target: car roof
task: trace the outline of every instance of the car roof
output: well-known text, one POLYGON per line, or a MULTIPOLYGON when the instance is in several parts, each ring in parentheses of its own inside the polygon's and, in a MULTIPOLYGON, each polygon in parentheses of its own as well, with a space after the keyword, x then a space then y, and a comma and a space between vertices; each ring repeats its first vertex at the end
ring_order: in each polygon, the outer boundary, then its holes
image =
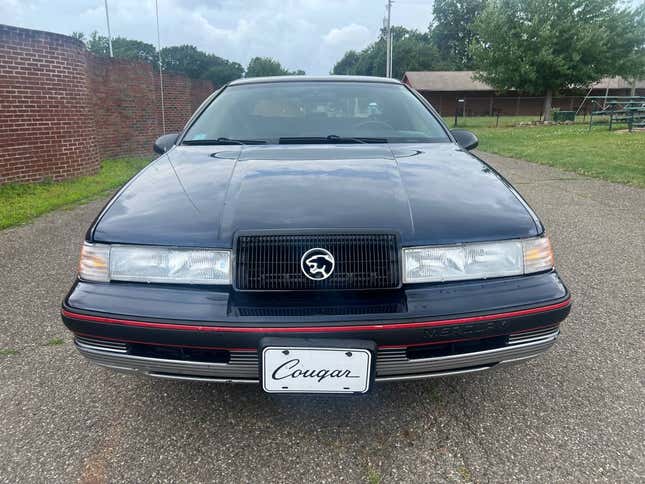
POLYGON ((293 75, 291 76, 281 76, 265 77, 247 78, 235 80, 229 83, 230 86, 238 85, 262 83, 302 82, 351 82, 374 83, 402 84, 400 80, 389 78, 366 76, 334 75, 322 76, 313 76, 293 75))

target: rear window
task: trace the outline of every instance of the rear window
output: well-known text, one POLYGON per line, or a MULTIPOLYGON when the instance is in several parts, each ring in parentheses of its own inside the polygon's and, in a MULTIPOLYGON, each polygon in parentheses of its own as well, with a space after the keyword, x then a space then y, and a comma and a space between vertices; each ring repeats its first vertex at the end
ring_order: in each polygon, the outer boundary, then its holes
POLYGON ((295 81, 291 82, 261 83, 227 87, 206 109, 188 131, 184 141, 214 140, 224 138, 234 140, 252 140, 270 143, 278 143, 285 139, 293 139, 318 138, 334 137, 363 139, 390 142, 418 142, 449 141, 446 133, 435 117, 404 85, 380 83, 295 81))

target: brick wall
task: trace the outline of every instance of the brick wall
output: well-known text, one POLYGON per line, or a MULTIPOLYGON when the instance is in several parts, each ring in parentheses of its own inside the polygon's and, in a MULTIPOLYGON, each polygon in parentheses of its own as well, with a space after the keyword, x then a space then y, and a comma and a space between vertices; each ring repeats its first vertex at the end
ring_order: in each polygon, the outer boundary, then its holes
POLYGON ((150 151, 150 144, 161 131, 161 124, 158 120, 157 111, 157 97, 152 70, 150 64, 140 63, 135 70, 132 62, 88 55, 88 76, 91 96, 90 101, 92 108, 93 121, 96 127, 96 135, 99 151, 102 158, 108 158, 131 154, 146 153, 150 151))
POLYGON ((193 113, 197 109, 208 96, 213 93, 214 89, 213 83, 211 81, 203 80, 193 80, 191 86, 191 104, 193 113))
POLYGON ((94 172, 99 168, 100 155, 96 143, 94 122, 89 122, 91 115, 87 74, 87 60, 83 44, 69 37, 0 25, 0 183, 34 181, 49 178, 56 180, 94 172))
MULTIPOLYGON (((97 57, 87 52, 81 42, 67 36, 0 25, 0 183, 37 181, 50 178, 56 180, 97 172, 101 159, 132 154, 152 154, 152 143, 162 132, 159 73, 148 63, 97 57)), ((164 73, 164 94, 166 121, 166 132, 179 131, 192 113, 214 89, 210 81, 194 80, 178 74, 164 73)))
MULTIPOLYGON (((164 87, 164 99, 166 132, 179 131, 183 126, 192 113, 192 103, 191 88, 192 80, 181 75, 170 73, 164 73, 163 81, 164 87)), ((159 101, 158 108, 158 116, 161 117, 161 104, 159 101)), ((159 86, 157 83, 157 96, 159 96, 159 86)))

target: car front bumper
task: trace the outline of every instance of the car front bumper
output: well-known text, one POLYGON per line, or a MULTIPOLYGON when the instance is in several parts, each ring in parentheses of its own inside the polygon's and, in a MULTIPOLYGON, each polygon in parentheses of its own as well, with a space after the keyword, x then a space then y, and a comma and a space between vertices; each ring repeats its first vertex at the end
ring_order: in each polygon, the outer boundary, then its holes
MULTIPOLYGON (((527 360, 538 356, 548 350, 555 342, 560 333, 556 326, 541 330, 510 335, 508 344, 499 348, 439 357, 409 359, 405 349, 378 349, 376 357, 376 382, 420 379, 477 372, 527 360)), ((75 344, 80 353, 93 363, 119 371, 137 373, 158 378, 233 383, 260 383, 258 353, 254 351, 230 351, 230 361, 223 363, 199 362, 137 356, 128 354, 127 344, 115 345, 114 342, 77 336, 75 340, 75 344)))
POLYGON ((259 296, 248 296, 202 288, 176 288, 130 284, 96 284, 77 282, 63 304, 62 320, 75 335, 75 343, 80 353, 97 364, 119 370, 144 374, 155 377, 206 381, 258 383, 260 374, 258 357, 260 341, 265 337, 305 338, 323 346, 325 339, 356 339, 373 341, 376 345, 375 381, 418 379, 480 371, 533 358, 548 350, 559 336, 559 324, 570 312, 570 297, 556 272, 525 277, 463 283, 439 284, 393 292, 364 295, 316 296, 319 304, 310 310, 303 306, 303 295, 272 295, 270 305, 259 296))

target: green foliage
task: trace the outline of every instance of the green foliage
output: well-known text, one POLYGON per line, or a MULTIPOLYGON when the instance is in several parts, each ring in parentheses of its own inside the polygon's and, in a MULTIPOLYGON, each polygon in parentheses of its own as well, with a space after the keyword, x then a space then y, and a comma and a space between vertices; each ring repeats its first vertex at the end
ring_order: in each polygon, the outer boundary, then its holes
POLYGON ((61 338, 56 337, 49 340, 45 343, 45 346, 57 346, 62 345, 64 344, 64 340, 61 338))
MULTIPOLYGON (((408 29, 395 25, 392 29, 393 41, 393 77, 401 78, 407 70, 439 70, 449 68, 449 64, 441 58, 438 50, 432 42, 430 34, 408 29)), ((350 50, 337 62, 332 70, 332 74, 351 75, 383 76, 385 72, 386 56, 386 34, 383 30, 379 39, 359 52, 350 50)))
POLYGON ((334 66, 332 70, 332 74, 339 75, 352 75, 383 76, 385 73, 386 51, 386 42, 382 35, 376 42, 372 43, 358 53, 352 50, 348 51, 334 66))
POLYGON ((623 74, 621 66, 623 61, 633 55, 643 45, 645 33, 632 12, 619 9, 617 0, 491 0, 473 26, 478 40, 471 45, 471 51, 478 72, 478 78, 501 90, 514 88, 532 94, 542 94, 570 87, 585 87, 607 75, 623 74))
POLYGON ((193 78, 199 78, 201 74, 207 70, 208 62, 208 54, 199 50, 195 46, 189 45, 176 46, 166 47, 161 49, 162 64, 165 70, 181 73, 193 78))
MULTIPOLYGON (((181 73, 195 79, 207 79, 212 81, 217 87, 236 79, 243 77, 245 69, 239 64, 199 50, 195 47, 190 45, 164 47, 161 51, 164 70, 181 73)), ((120 58, 147 62, 158 67, 158 56, 156 48, 151 44, 135 40, 117 37, 112 40, 114 58, 120 58)), ((97 56, 109 57, 109 41, 107 37, 100 35, 95 30, 88 39, 82 32, 74 32, 72 36, 84 42, 88 50, 97 56)))
MULTIPOLYGON (((605 76, 619 75, 631 79, 645 77, 645 5, 632 9, 621 7, 620 0, 434 0, 433 20, 426 33, 393 26, 393 77, 401 78, 405 71, 422 70, 456 70, 475 69, 479 71, 479 78, 501 90, 517 89, 530 94, 543 94, 567 87, 585 87, 605 76)), ((385 72, 386 52, 386 34, 382 31, 378 39, 359 52, 348 50, 332 69, 332 74, 383 76, 385 72)))
POLYGON ((378 470, 374 469, 373 467, 369 466, 367 470, 367 483, 370 484, 379 484, 383 481, 381 475, 378 470))
MULTIPOLYGON (((484 8, 486 0, 436 0, 433 9, 433 21, 426 33, 397 26, 392 26, 393 46, 393 77, 401 78, 406 71, 431 70, 463 70, 472 67, 472 60, 469 46, 475 35, 472 27, 475 20, 484 8)), ((332 69, 332 74, 381 76, 385 75, 386 51, 386 33, 383 29, 378 39, 359 52, 348 50, 332 69)))
POLYGON ((266 57, 253 57, 250 61, 246 70, 246 78, 255 77, 263 77, 289 75, 303 75, 306 73, 302 70, 290 71, 282 66, 277 60, 266 57))
POLYGON ((348 50, 344 55, 334 66, 330 74, 345 75, 351 75, 356 74, 356 67, 360 60, 361 54, 353 50, 348 50))
POLYGON ((435 0, 433 8, 433 21, 430 27, 432 41, 439 51, 441 58, 450 63, 455 70, 467 70, 472 68, 473 62, 469 47, 475 37, 475 33, 472 27, 475 21, 486 5, 486 0, 435 0))
POLYGON ((157 60, 157 52, 154 46, 150 44, 141 41, 128 39, 121 37, 115 37, 112 42, 114 55, 119 58, 142 61, 150 63, 155 63, 157 60))
POLYGON ((222 63, 218 63, 208 68, 201 76, 204 79, 208 79, 216 86, 221 86, 233 80, 241 78, 244 76, 244 68, 239 63, 226 60, 222 63))
POLYGON ((392 68, 394 77, 401 79, 406 71, 443 70, 451 69, 451 62, 443 58, 428 33, 422 33, 412 30, 399 33, 396 28, 394 38, 396 56, 393 56, 393 64, 392 68))
POLYGON ((645 79, 645 2, 633 11, 627 10, 623 10, 617 13, 612 22, 607 24, 607 28, 615 40, 612 45, 612 50, 614 51, 611 55, 616 61, 616 63, 613 74, 622 76, 630 80, 641 79, 645 79), (628 54, 624 54, 627 50, 628 54))
POLYGON ((117 188, 122 185, 132 176, 145 166, 150 160, 139 158, 125 158, 114 160, 103 161, 100 171, 97 175, 68 180, 61 182, 48 182, 24 184, 8 184, 0 186, 0 229, 24 223, 38 216, 58 208, 75 204, 104 195, 107 191, 117 188))
POLYGON ((243 67, 238 63, 224 59, 212 54, 208 54, 199 50, 195 47, 190 45, 183 45, 164 48, 161 51, 162 61, 164 68, 170 71, 181 73, 193 78, 201 78, 211 80, 215 85, 220 86, 235 79, 241 78, 244 73, 243 67))
POLYGON ((109 57, 109 41, 108 37, 100 35, 97 31, 93 31, 89 38, 85 38, 84 34, 75 32, 77 38, 84 41, 87 48, 90 52, 98 56, 109 57), (80 34, 82 38, 78 37, 80 34))
MULTIPOLYGON (((164 70, 180 73, 194 79, 208 79, 217 86, 221 86, 233 80, 244 77, 245 71, 241 64, 201 51, 192 45, 169 46, 161 49, 162 63, 164 70)), ((114 57, 144 61, 158 66, 158 55, 154 46, 140 41, 116 37, 112 42, 114 57)), ((249 64, 247 77, 273 76, 284 75, 306 75, 303 70, 290 71, 285 68, 276 60, 264 57, 254 57, 249 64)), ((74 32, 72 36, 84 42, 88 50, 96 55, 105 57, 109 56, 109 41, 107 37, 100 35, 95 30, 88 39, 82 32, 74 32)))
MULTIPOLYGON (((137 60, 152 63, 156 62, 156 48, 152 45, 141 41, 118 37, 112 38, 112 44, 114 57, 131 60, 137 60)), ((89 51, 96 55, 105 57, 109 57, 109 39, 105 36, 100 35, 94 30, 87 41, 82 33, 75 32, 76 38, 85 42, 89 51)))

